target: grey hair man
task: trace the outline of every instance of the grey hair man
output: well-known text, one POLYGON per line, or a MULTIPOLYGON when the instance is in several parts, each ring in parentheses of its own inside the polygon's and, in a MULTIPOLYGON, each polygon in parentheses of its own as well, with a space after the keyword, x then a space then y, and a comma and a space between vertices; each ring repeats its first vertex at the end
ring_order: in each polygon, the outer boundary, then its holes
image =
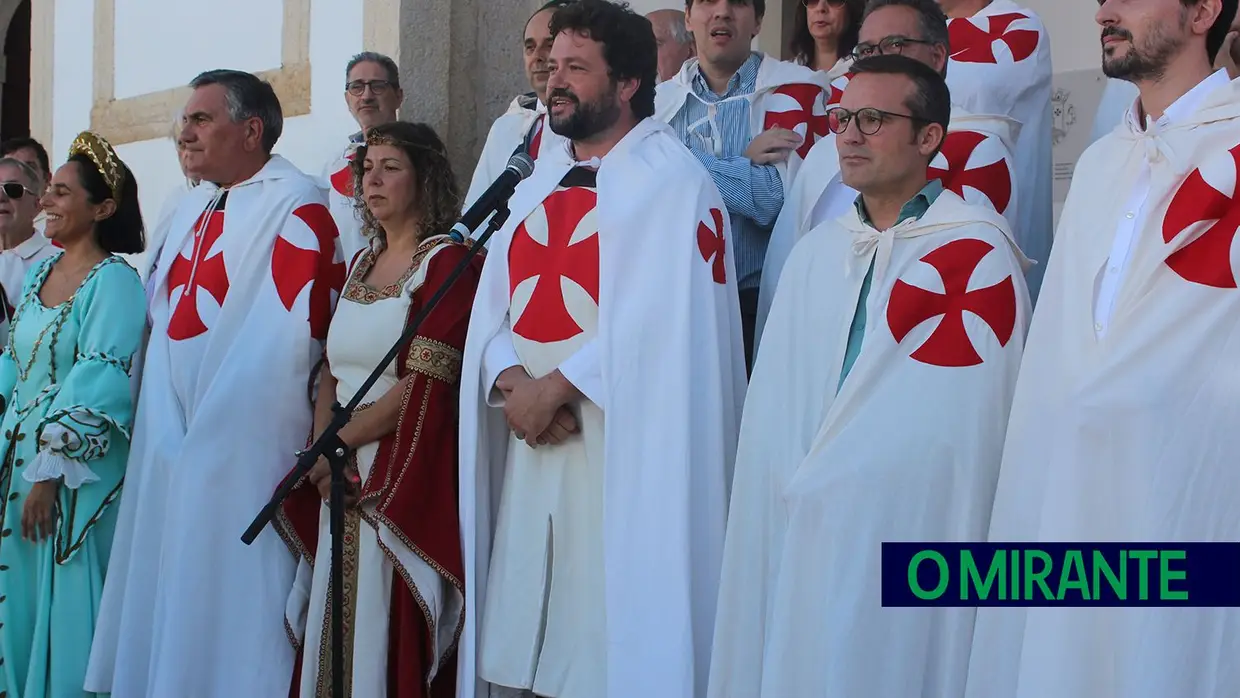
POLYGON ((355 208, 354 195, 354 180, 351 164, 355 152, 364 139, 365 132, 372 127, 396 121, 404 94, 399 83, 399 68, 391 57, 372 51, 365 51, 352 57, 346 67, 345 98, 350 112, 359 126, 359 130, 350 136, 342 151, 326 163, 322 172, 323 185, 328 191, 330 209, 339 231, 345 260, 349 260, 368 243, 355 208))
POLYGON ((56 250, 47 238, 36 232, 35 220, 40 212, 39 199, 44 189, 44 180, 30 165, 14 157, 2 157, 0 161, 0 244, 4 250, 0 252, 0 305, 0 347, 7 339, 8 323, 18 302, 26 272, 36 263, 53 254, 56 250))
POLYGON ((686 26, 684 12, 676 9, 659 9, 645 15, 651 23, 654 31, 658 50, 658 78, 660 82, 671 79, 681 68, 684 62, 695 55, 695 44, 693 35, 686 26))
POLYGON ((180 134, 186 170, 203 181, 183 196, 171 214, 149 285, 150 338, 141 365, 141 389, 117 530, 86 680, 87 691, 132 696, 179 695, 190 685, 200 698, 285 695, 296 657, 285 630, 284 608, 295 576, 295 560, 276 532, 267 530, 249 548, 238 539, 291 466, 292 453, 303 446, 314 422, 306 391, 324 353, 323 340, 344 275, 335 227, 321 186, 273 150, 282 130, 282 109, 272 86, 250 73, 220 70, 194 78, 180 134), (244 671, 219 672, 218 666, 249 667, 244 671))

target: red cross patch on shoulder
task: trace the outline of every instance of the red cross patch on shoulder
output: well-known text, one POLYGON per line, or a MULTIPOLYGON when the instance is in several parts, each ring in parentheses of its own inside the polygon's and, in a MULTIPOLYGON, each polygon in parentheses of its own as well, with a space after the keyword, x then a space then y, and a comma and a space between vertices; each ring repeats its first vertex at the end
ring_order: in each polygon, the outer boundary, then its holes
POLYGON ((1189 282, 1224 289, 1238 288, 1232 261, 1232 249, 1240 222, 1240 207, 1236 200, 1240 178, 1240 144, 1229 150, 1215 155, 1190 173, 1176 191, 1164 215, 1162 233, 1164 243, 1177 245, 1164 261, 1174 272, 1189 282), (1180 238, 1181 234, 1191 229, 1201 231, 1199 235, 1180 238))
POLYGON ((1031 17, 1021 11, 980 17, 963 17, 950 20, 948 25, 951 50, 951 60, 962 63, 981 63, 998 64, 1002 55, 1007 54, 1012 62, 1021 62, 1036 53, 1041 36, 1037 29, 1020 28, 1021 23, 1033 24, 1031 17), (1001 47, 1001 53, 996 53, 996 47, 1001 47))
POLYGON ((709 213, 709 220, 700 221, 697 228, 697 239, 700 253, 705 261, 711 265, 712 275, 713 280, 719 284, 726 284, 726 273, 725 258, 726 242, 724 236, 724 223, 722 210, 713 207, 709 213))
POLYGON ((1007 160, 1007 151, 999 138, 975 131, 962 130, 950 132, 945 137, 942 148, 932 161, 928 171, 928 179, 940 179, 944 188, 952 191, 971 203, 980 203, 988 206, 1001 214, 1005 214, 1011 201, 1013 189, 1012 170, 1007 160))
POLYGON ((818 139, 828 134, 828 122, 825 106, 826 97, 821 87, 807 83, 795 83, 781 86, 769 94, 764 123, 764 130, 779 127, 794 131, 803 137, 803 141, 796 151, 801 158, 805 157, 818 139))
POLYGON ((334 220, 326 207, 318 203, 307 203, 292 211, 292 219, 276 239, 272 255, 272 277, 282 304, 290 312, 296 300, 306 286, 311 285, 308 317, 312 337, 321 341, 326 339, 335 301, 342 289, 345 277, 345 264, 340 260, 338 247, 339 237, 334 220))

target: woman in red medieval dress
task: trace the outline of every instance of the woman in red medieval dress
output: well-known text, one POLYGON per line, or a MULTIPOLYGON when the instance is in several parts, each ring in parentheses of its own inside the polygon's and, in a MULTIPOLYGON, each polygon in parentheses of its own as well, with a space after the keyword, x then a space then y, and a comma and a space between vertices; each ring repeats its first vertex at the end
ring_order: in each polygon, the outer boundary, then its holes
MULTIPOLYGON (((457 387, 469 314, 483 263, 478 255, 431 312, 412 340, 369 392, 339 436, 352 449, 347 475, 350 491, 345 523, 344 579, 345 685, 351 698, 448 698, 455 693, 455 648, 463 622, 463 569, 457 510, 457 387)), ((316 403, 316 435, 329 423, 333 399, 345 405, 413 318, 469 250, 444 235, 460 214, 459 192, 441 140, 427 125, 396 122, 371 129, 354 159, 358 211, 371 244, 354 258, 328 333, 327 356, 316 403)), ((300 656, 290 695, 302 698, 323 698, 331 694, 331 611, 327 592, 330 575, 329 470, 321 460, 283 508, 279 528, 300 561, 297 582, 289 605, 288 628, 300 656)))

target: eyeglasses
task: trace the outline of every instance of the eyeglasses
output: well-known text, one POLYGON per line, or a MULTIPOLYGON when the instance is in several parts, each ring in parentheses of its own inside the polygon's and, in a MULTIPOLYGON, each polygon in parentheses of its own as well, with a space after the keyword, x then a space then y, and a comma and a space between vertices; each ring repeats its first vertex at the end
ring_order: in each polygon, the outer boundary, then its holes
POLYGON ((21 199, 27 193, 34 195, 34 192, 17 182, 4 182, 0 184, 0 189, 7 198, 14 200, 21 199))
POLYGON ((905 46, 913 44, 930 45, 934 42, 900 36, 888 36, 876 43, 861 43, 856 46, 853 52, 854 58, 859 59, 867 58, 876 55, 901 55, 905 46))
POLYGON ((346 83, 346 90, 351 94, 355 96, 362 96, 368 86, 374 95, 379 96, 386 93, 395 86, 391 81, 385 80, 357 80, 346 83))
POLYGON ((847 130, 848 126, 855 118, 859 131, 864 135, 871 136, 877 133, 883 124, 890 118, 903 118, 920 123, 927 123, 926 119, 910 115, 889 112, 873 108, 864 108, 854 111, 850 111, 841 107, 835 107, 827 111, 827 125, 830 131, 836 134, 842 134, 847 130))
MULTIPOLYGON (((847 0, 825 0, 826 3, 829 7, 833 7, 837 8, 843 6, 847 0)), ((800 0, 800 4, 808 8, 814 7, 824 0, 804 0, 800 0)))

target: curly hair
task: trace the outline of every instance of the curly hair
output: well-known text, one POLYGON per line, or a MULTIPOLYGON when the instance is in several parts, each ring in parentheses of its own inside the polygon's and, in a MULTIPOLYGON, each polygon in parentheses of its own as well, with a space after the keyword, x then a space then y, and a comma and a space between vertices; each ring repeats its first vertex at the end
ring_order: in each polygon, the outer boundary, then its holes
POLYGON ((581 0, 560 7, 552 16, 550 30, 552 37, 566 31, 579 33, 603 45, 603 53, 611 79, 615 81, 633 79, 639 80, 639 85, 631 101, 632 111, 639 120, 653 115, 657 77, 657 45, 652 25, 647 18, 632 11, 627 3, 604 0, 581 0))
MULTIPOLYGON (((804 2, 798 1, 798 6, 795 10, 793 34, 789 47, 794 59, 811 68, 816 55, 816 42, 810 33, 807 15, 809 11, 804 2)), ((837 59, 843 58, 851 54, 857 43, 861 21, 865 8, 865 0, 845 0, 847 23, 837 40, 837 59)))
POLYGON ((367 131, 365 143, 358 149, 351 165, 354 179, 354 206, 362 222, 362 232, 382 249, 386 244, 385 232, 366 204, 363 191, 364 163, 368 146, 378 144, 391 145, 400 149, 410 161, 415 181, 415 204, 420 213, 420 239, 448 232, 461 216, 462 197, 445 146, 433 128, 426 124, 397 121, 373 127, 367 131))

